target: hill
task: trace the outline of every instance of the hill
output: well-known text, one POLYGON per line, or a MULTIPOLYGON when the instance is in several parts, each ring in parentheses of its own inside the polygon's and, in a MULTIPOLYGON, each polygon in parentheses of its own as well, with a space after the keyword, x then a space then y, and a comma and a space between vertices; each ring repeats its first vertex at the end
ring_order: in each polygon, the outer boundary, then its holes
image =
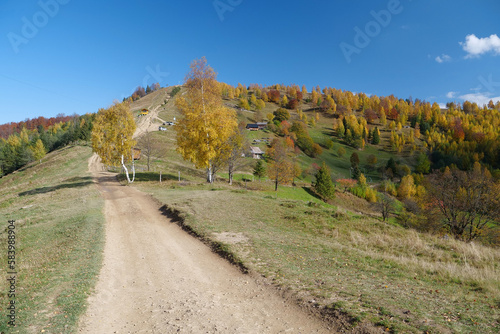
MULTIPOLYGON (((337 324, 339 330, 369 333, 371 323, 393 332, 464 332, 494 333, 499 324, 498 311, 500 306, 499 249, 453 240, 442 234, 422 233, 403 227, 402 221, 396 218, 404 213, 401 202, 390 222, 381 221, 379 211, 367 202, 349 193, 337 193, 336 199, 329 203, 321 202, 309 189, 313 174, 312 166, 326 160, 335 178, 349 178, 350 154, 356 152, 363 163, 372 154, 378 158, 376 166, 364 165, 369 180, 374 184, 382 181, 381 172, 391 158, 413 170, 417 165, 417 156, 410 151, 426 151, 429 145, 423 140, 414 140, 415 147, 406 145, 401 151, 391 143, 391 129, 384 130, 382 123, 367 124, 368 129, 381 128, 381 144, 365 145, 364 149, 340 136, 333 128, 336 117, 321 112, 309 102, 303 102, 301 112, 290 111, 290 122, 307 119, 309 133, 316 143, 322 144, 323 153, 311 157, 300 150, 298 156, 303 172, 293 187, 285 186, 275 193, 271 182, 252 178, 253 158, 244 158, 234 186, 227 186, 224 173, 219 173, 219 181, 212 185, 204 184, 204 171, 196 170, 175 151, 175 129, 167 125, 167 131, 156 131, 150 134, 167 147, 166 152, 152 158, 151 171, 147 172, 144 159, 138 162, 139 172, 134 186, 153 195, 165 205, 164 209, 185 228, 211 244, 215 243, 221 252, 244 268, 263 276, 280 291, 305 307, 323 314, 337 324), (344 148, 346 154, 338 154, 339 148, 344 148)), ((280 131, 281 121, 264 131, 247 132, 247 139, 266 150, 266 139, 284 136, 280 131)), ((176 97, 156 107, 158 114, 156 125, 179 118, 179 114, 173 102, 176 97)), ((226 98, 226 106, 238 109, 238 119, 244 123, 261 121, 258 110, 240 109, 238 99, 226 98)), ((266 103, 260 114, 270 114, 278 109, 278 104, 266 103)), ((411 129, 401 126, 398 136, 410 136, 411 129)), ((131 104, 132 110, 138 110, 149 103, 140 105, 137 101, 131 104)), ((358 120, 364 115, 360 111, 353 111, 358 120)))
POLYGON ((0 325, 0 333, 26 333, 30 332, 65 333, 75 332, 79 318, 86 308, 86 300, 94 285, 101 266, 104 235, 103 199, 93 182, 87 167, 87 161, 91 154, 91 148, 83 146, 68 146, 48 154, 42 163, 32 163, 17 171, 0 179, 1 200, 0 205, 0 216, 4 218, 0 223, 0 259, 3 274, 7 266, 8 220, 15 220, 15 268, 8 270, 17 272, 14 288, 9 288, 7 279, 0 280, 0 311, 2 318, 0 325), (6 321, 7 307, 10 300, 15 302, 15 322, 18 327, 12 329, 6 321))

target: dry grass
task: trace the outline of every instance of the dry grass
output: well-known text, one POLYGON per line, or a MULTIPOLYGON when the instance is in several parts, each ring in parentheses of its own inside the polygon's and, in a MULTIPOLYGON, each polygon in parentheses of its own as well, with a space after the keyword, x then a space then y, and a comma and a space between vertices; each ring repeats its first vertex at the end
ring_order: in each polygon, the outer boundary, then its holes
POLYGON ((246 242, 228 243, 227 247, 249 268, 265 276, 278 286, 288 291, 305 304, 339 311, 347 315, 353 325, 360 323, 373 323, 395 332, 468 333, 495 333, 499 325, 498 312, 500 305, 500 250, 419 233, 386 223, 345 209, 317 204, 300 189, 288 188, 280 192, 277 199, 265 192, 238 190, 221 184, 214 187, 203 185, 179 186, 174 182, 162 184, 149 182, 138 186, 170 206, 187 213, 187 223, 202 235, 215 238, 221 233, 233 233, 244 236, 246 242))
POLYGON ((500 250, 472 243, 465 243, 452 239, 444 239, 433 236, 423 236, 413 230, 405 231, 399 235, 393 235, 383 234, 375 230, 363 235, 358 231, 351 231, 350 236, 351 242, 358 249, 375 258, 386 260, 390 260, 410 268, 414 271, 418 271, 435 273, 439 278, 461 282, 476 282, 488 292, 494 295, 500 295, 498 280, 500 276, 500 250))
POLYGON ((2 197, 0 204, 0 215, 4 221, 0 221, 0 253, 1 273, 6 269, 6 236, 5 229, 8 219, 16 219, 17 242, 18 280, 16 300, 17 312, 17 328, 8 328, 6 320, 6 280, 0 280, 0 333, 68 333, 76 331, 79 316, 85 311, 87 298, 93 288, 100 268, 104 235, 103 201, 87 170, 87 160, 91 153, 89 147, 68 147, 49 154, 41 164, 36 163, 28 166, 17 172, 0 179, 0 190, 2 197))

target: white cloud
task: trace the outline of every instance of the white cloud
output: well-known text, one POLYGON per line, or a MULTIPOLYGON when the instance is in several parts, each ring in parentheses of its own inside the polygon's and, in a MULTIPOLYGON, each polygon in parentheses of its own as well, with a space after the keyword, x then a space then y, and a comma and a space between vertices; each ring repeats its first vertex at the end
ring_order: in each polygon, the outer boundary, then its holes
POLYGON ((478 38, 473 34, 466 36, 466 41, 458 43, 463 47, 461 48, 468 53, 465 58, 479 57, 481 55, 485 53, 492 52, 500 56, 500 38, 495 34, 490 35, 492 36, 482 38, 478 38))
POLYGON ((451 57, 449 55, 443 54, 441 56, 437 56, 435 59, 436 62, 441 63, 451 61, 451 57))
POLYGON ((452 99, 456 96, 457 92, 456 92, 451 91, 447 93, 446 96, 447 98, 452 99))
POLYGON ((476 102, 479 106, 483 106, 484 104, 488 104, 491 99, 495 103, 499 101, 500 101, 500 96, 494 97, 489 96, 489 94, 481 93, 470 93, 472 94, 467 94, 460 96, 461 99, 470 101, 471 102, 476 102))
POLYGON ((445 103, 438 103, 439 107, 442 109, 446 109, 447 108, 445 103))

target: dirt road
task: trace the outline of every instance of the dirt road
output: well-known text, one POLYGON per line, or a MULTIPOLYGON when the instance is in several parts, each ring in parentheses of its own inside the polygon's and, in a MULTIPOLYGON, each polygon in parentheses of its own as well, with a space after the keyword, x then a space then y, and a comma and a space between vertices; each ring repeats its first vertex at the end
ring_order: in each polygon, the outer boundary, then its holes
POLYGON ((80 321, 80 333, 280 333, 330 333, 326 325, 307 315, 294 305, 288 304, 270 288, 258 284, 250 276, 245 275, 210 251, 210 249, 161 215, 157 204, 146 195, 132 187, 118 185, 114 174, 102 171, 98 157, 94 155, 89 161, 89 166, 105 199, 106 231, 106 243, 104 253, 104 262, 95 292, 89 299, 89 308, 80 321))

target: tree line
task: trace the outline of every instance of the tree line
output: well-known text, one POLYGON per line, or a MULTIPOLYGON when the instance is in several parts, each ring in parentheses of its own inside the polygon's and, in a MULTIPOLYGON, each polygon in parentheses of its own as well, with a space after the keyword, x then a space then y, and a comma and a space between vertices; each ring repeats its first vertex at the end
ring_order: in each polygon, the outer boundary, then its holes
POLYGON ((63 114, 58 114, 56 117, 46 118, 42 116, 32 119, 27 119, 23 121, 19 122, 12 122, 0 125, 0 138, 6 139, 12 134, 21 132, 22 129, 25 128, 29 130, 33 130, 38 129, 41 125, 45 130, 57 123, 66 122, 70 121, 75 116, 67 116, 63 114))
POLYGON ((23 122, 24 126, 19 130, 10 134, 7 138, 0 138, 0 177, 23 167, 29 163, 42 159, 47 153, 65 146, 71 143, 79 141, 90 141, 93 120, 95 115, 91 114, 87 114, 82 116, 62 116, 58 119, 67 119, 66 121, 62 121, 46 126, 43 124, 51 124, 50 118, 46 123, 46 119, 42 117, 37 118, 35 122, 23 122), (33 129, 33 124, 39 124, 33 129))

